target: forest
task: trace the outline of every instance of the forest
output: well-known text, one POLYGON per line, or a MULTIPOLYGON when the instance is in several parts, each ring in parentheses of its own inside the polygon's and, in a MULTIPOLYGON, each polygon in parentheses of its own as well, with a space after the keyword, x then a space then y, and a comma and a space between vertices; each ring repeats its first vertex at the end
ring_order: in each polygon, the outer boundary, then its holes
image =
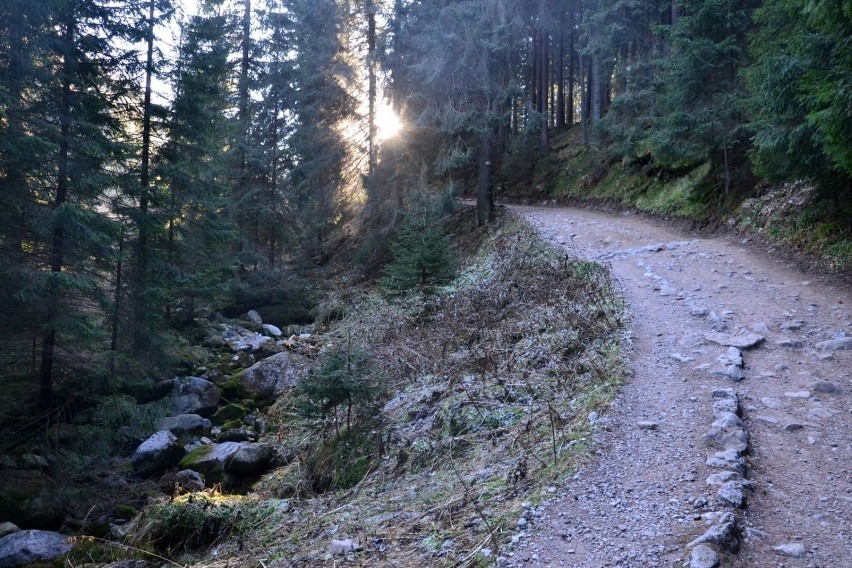
POLYGON ((193 320, 217 313, 236 318, 257 307, 281 328, 313 323, 330 274, 344 266, 389 289, 410 289, 447 281, 446 234, 434 230, 459 195, 476 199, 475 225, 487 229, 496 219, 495 200, 528 195, 540 168, 564 169, 553 149, 555 137, 571 135, 582 152, 594 152, 606 167, 637 171, 657 179, 673 179, 705 167, 702 189, 692 197, 718 212, 782 184, 804 183, 815 190, 821 224, 848 237, 852 205, 852 4, 840 0, 200 0, 0 0, 0 379, 7 390, 0 419, 12 431, 79 420, 93 409, 118 415, 97 426, 110 430, 127 418, 126 402, 150 400, 161 379, 194 372, 193 320))

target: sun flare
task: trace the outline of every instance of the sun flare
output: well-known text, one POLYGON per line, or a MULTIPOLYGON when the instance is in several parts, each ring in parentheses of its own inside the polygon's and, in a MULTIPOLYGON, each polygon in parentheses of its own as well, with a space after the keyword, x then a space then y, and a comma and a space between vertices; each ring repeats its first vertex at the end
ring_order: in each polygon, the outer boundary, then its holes
POLYGON ((377 137, 381 142, 398 136, 403 126, 401 119, 389 105, 383 104, 378 107, 376 114, 376 119, 377 137))

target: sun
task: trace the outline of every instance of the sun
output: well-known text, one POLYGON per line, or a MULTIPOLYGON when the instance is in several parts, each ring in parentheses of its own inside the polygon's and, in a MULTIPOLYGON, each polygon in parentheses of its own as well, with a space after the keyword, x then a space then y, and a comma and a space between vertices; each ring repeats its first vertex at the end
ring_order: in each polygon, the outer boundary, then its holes
POLYGON ((377 107, 376 118, 377 138, 381 141, 385 141, 398 136, 403 126, 403 124, 400 118, 388 104, 382 104, 377 107))

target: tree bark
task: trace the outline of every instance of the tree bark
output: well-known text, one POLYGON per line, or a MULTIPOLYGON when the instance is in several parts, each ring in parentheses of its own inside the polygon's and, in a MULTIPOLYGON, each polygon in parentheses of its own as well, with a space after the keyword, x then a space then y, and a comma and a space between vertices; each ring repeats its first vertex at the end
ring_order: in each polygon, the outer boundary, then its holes
POLYGON ((559 51, 558 62, 557 85, 557 103, 556 114, 557 112, 556 126, 562 128, 566 126, 565 113, 565 23, 565 11, 564 0, 560 1, 559 31, 559 51))
POLYGON ((574 103, 575 83, 575 27, 574 22, 575 18, 573 2, 572 2, 570 18, 569 19, 569 67, 568 88, 567 97, 568 101, 567 106, 567 121, 568 125, 573 125, 574 121, 575 107, 574 103))
POLYGON ((478 181, 477 200, 477 225, 482 226, 489 222, 493 216, 493 197, 491 189, 491 140, 490 135, 486 134, 481 139, 480 149, 478 181))
POLYGON ((136 246, 136 262, 133 293, 133 349, 135 353, 143 353, 147 348, 146 330, 147 308, 145 297, 147 291, 148 255, 148 210, 150 187, 151 108, 153 67, 153 53, 155 17, 155 0, 149 0, 148 25, 146 35, 145 89, 143 103, 142 147, 141 152, 140 185, 138 236, 136 246))
POLYGON ((365 0, 365 9, 367 20, 367 39, 368 51, 367 56, 368 86, 368 175, 372 176, 377 163, 376 146, 376 136, 377 132, 376 121, 376 101, 377 93, 375 60, 376 56, 376 25, 375 8, 372 0, 365 0))
MULTIPOLYGON (((60 295, 58 274, 62 273, 65 235, 62 223, 54 214, 52 238, 50 253, 50 275, 46 288, 46 311, 39 376, 40 402, 43 408, 53 407, 53 375, 56 328, 58 322, 60 295)), ((63 55, 63 64, 61 82, 60 134, 57 159, 57 183, 53 206, 54 213, 63 206, 67 200, 69 184, 69 160, 71 129, 71 91, 74 78, 73 47, 75 39, 76 29, 73 11, 69 7, 63 31, 63 48, 67 50, 63 55)))
POLYGON ((539 54, 539 108, 541 124, 539 147, 540 153, 546 153, 549 149, 548 122, 548 113, 547 102, 549 73, 548 42, 547 32, 542 29, 540 32, 539 45, 540 43, 539 54))

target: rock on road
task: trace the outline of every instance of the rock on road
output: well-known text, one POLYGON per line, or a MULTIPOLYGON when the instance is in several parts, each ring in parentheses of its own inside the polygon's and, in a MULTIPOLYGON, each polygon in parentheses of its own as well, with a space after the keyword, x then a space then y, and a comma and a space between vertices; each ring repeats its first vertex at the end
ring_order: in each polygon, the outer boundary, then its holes
POLYGON ((739 396, 740 415, 749 435, 749 455, 735 466, 746 472, 746 486, 734 485, 733 500, 745 499, 737 511, 739 553, 721 555, 721 566, 752 567, 821 567, 852 566, 852 379, 852 297, 776 260, 768 259, 727 238, 693 238, 634 215, 607 214, 578 209, 514 206, 545 238, 583 257, 608 264, 623 289, 629 314, 631 376, 609 411, 595 420, 596 455, 560 488, 559 496, 526 514, 531 522, 513 538, 512 551, 504 551, 501 565, 591 567, 714 566, 713 552, 702 546, 691 558, 688 544, 707 530, 724 512, 714 480, 713 453, 703 438, 714 418, 712 390, 732 387, 739 396))

